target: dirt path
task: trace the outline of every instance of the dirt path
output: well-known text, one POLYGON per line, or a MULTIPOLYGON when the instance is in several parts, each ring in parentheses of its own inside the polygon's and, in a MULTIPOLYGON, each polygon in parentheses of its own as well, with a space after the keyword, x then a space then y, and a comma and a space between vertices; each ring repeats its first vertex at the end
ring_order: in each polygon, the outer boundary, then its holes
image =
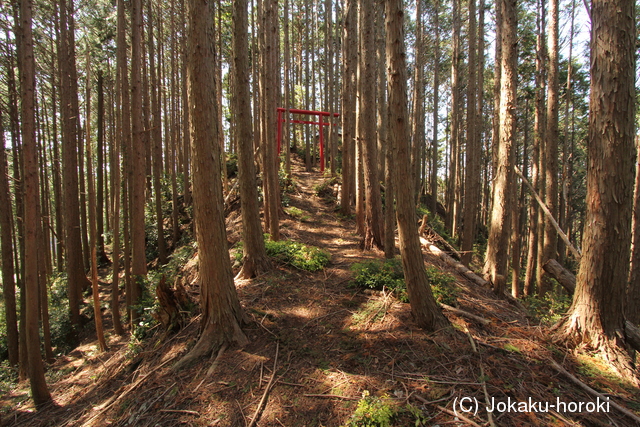
MULTIPOLYGON (((579 363, 576 357, 552 345, 546 328, 531 323, 523 312, 453 273, 457 283, 457 306, 492 321, 486 326, 446 312, 454 328, 430 334, 417 328, 411 319, 409 305, 384 294, 363 292, 350 286, 352 263, 383 256, 379 252, 362 252, 353 221, 338 217, 334 205, 316 196, 314 188, 323 179, 318 172, 304 172, 300 163, 294 162, 295 193, 290 194, 291 205, 303 212, 296 217, 288 215, 281 219, 281 233, 284 238, 317 246, 331 252, 331 264, 321 272, 311 273, 281 266, 255 280, 237 281, 238 295, 250 321, 244 329, 250 342, 246 347, 229 349, 220 356, 213 376, 205 376, 215 357, 176 374, 168 367, 195 342, 198 332, 198 316, 179 333, 166 337, 158 327, 141 348, 129 353, 122 341, 120 350, 98 355, 93 342, 79 348, 69 361, 55 363, 63 371, 51 386, 58 406, 35 416, 27 402, 15 410, 10 425, 47 426, 53 425, 88 426, 247 426, 264 394, 272 375, 276 377, 257 426, 264 427, 340 426, 348 424, 364 392, 381 399, 395 412, 392 426, 437 425, 463 425, 450 411, 456 398, 469 397, 484 401, 483 380, 489 395, 499 399, 551 401, 560 396, 567 401, 591 401, 590 397, 571 386, 543 361, 554 356, 566 365, 579 363), (473 337, 477 352, 473 349, 469 337, 473 337)), ((594 414, 572 414, 571 423, 548 413, 496 413, 498 426, 558 425, 603 425, 594 414)), ((596 377, 600 387, 631 400, 640 396, 601 376, 596 377)), ((482 426, 488 421, 485 411, 471 418, 482 426)), ((609 414, 620 425, 628 425, 618 414, 609 414)), ((447 268, 434 259, 425 258, 445 272, 447 268)))

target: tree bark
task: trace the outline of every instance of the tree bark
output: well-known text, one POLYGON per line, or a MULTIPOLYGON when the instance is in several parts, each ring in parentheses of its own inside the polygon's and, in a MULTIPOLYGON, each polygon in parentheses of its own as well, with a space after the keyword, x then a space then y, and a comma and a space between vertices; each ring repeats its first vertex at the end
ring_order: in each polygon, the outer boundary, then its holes
POLYGON ((97 214, 95 185, 93 178, 92 152, 91 145, 91 81, 92 77, 91 72, 91 60, 89 52, 87 50, 87 59, 86 90, 85 105, 86 111, 85 115, 86 125, 86 150, 87 174, 89 210, 88 214, 89 226, 89 246, 91 250, 91 273, 93 304, 94 318, 99 347, 100 351, 105 351, 107 347, 104 335, 101 309, 99 295, 97 249, 97 225, 96 220, 97 214))
POLYGON ((343 54, 342 83, 342 112, 341 116, 342 122, 342 171, 343 181, 341 195, 341 213, 348 216, 351 212, 351 202, 353 195, 352 191, 355 181, 355 165, 354 161, 355 143, 355 122, 356 85, 355 80, 357 65, 357 11, 356 0, 345 0, 345 6, 343 12, 343 24, 342 47, 343 54))
POLYGON ((52 400, 46 382, 44 374, 44 367, 40 352, 40 340, 38 326, 38 249, 37 231, 39 220, 38 216, 39 196, 37 148, 35 130, 35 61, 33 48, 32 23, 32 0, 21 0, 20 7, 20 22, 19 41, 21 95, 22 105, 21 111, 24 169, 24 195, 25 209, 24 213, 25 257, 26 343, 28 355, 28 371, 32 397, 37 408, 41 407, 52 400))
POLYGON ((412 127, 411 132, 411 172, 414 185, 416 203, 419 202, 420 182, 421 182, 420 171, 420 155, 425 143, 425 81, 424 70, 426 59, 425 51, 423 6, 424 0, 416 0, 415 52, 413 105, 411 123, 412 127))
POLYGON ((152 6, 153 2, 149 1, 148 22, 148 40, 149 62, 151 90, 151 106, 153 121, 152 120, 151 138, 153 169, 153 185, 155 196, 156 227, 158 238, 157 242, 158 248, 158 262, 162 265, 166 264, 167 260, 167 253, 166 242, 164 238, 164 221, 162 205, 162 190, 161 179, 163 174, 162 161, 162 124, 160 98, 159 94, 160 90, 158 83, 155 55, 154 31, 152 6))
MULTIPOLYGON (((2 264, 2 285, 5 308, 5 323, 7 331, 7 344, 9 365, 16 367, 18 365, 19 357, 16 296, 15 286, 12 236, 11 209, 2 209, 0 212, 0 237, 2 264)), ((8 182, 8 167, 6 155, 4 129, 2 115, 0 110, 0 206, 11 206, 9 183, 8 182)))
POLYGON ((461 59, 460 56, 460 0, 453 0, 453 4, 452 17, 453 21, 452 50, 451 79, 451 123, 450 127, 451 131, 450 142, 451 148, 450 153, 446 203, 447 207, 447 215, 445 219, 445 226, 452 237, 457 234, 459 206, 459 200, 457 199, 460 173, 458 166, 459 161, 461 101, 460 64, 461 59))
POLYGON ((516 111, 517 41, 517 15, 516 0, 500 0, 502 12, 501 44, 502 50, 501 79, 500 114, 501 127, 500 132, 500 142, 498 147, 498 164, 491 213, 489 237, 485 259, 484 275, 492 284, 494 292, 499 296, 503 296, 505 290, 508 265, 508 251, 510 228, 511 206, 514 194, 512 190, 514 173, 513 169, 514 158, 516 111))
POLYGON ((238 146, 238 161, 243 232, 243 266, 237 276, 239 278, 250 278, 259 275, 271 268, 266 253, 262 229, 260 221, 255 167, 253 153, 253 142, 251 107, 250 102, 248 55, 248 31, 247 0, 238 0, 234 3, 233 12, 233 39, 235 91, 232 100, 237 122, 235 127, 238 146))
POLYGON ((240 328, 243 319, 243 315, 233 281, 227 246, 223 211, 220 160, 221 151, 219 145, 210 143, 219 140, 219 131, 215 105, 216 96, 213 33, 213 6, 210 0, 187 0, 188 33, 188 49, 187 64, 191 143, 193 167, 193 190, 199 262, 202 314, 200 338, 192 350, 175 365, 175 370, 185 367, 198 358, 216 351, 225 344, 237 343, 241 345, 249 342, 240 328))
MULTIPOLYGON (((131 272, 132 276, 131 293, 131 305, 137 305, 142 295, 142 286, 147 273, 146 258, 145 229, 145 180, 146 163, 142 109, 143 92, 141 72, 142 66, 142 5, 141 0, 132 0, 131 4, 132 10, 132 36, 131 47, 132 51, 131 70, 131 101, 132 133, 131 168, 132 174, 130 195, 131 213, 130 217, 132 258, 131 272)), ((132 313, 134 319, 138 318, 135 309, 132 313)))
MULTIPOLYGON (((559 136, 558 127, 559 77, 559 0, 550 0, 549 45, 550 43, 548 67, 547 105, 546 124, 544 147, 545 179, 545 202, 553 218, 558 218, 558 140, 559 136)), ((544 245, 541 261, 543 265, 548 259, 557 259, 557 251, 558 233, 548 216, 545 221, 544 245)), ((550 285, 547 281, 543 280, 538 284, 539 294, 544 295, 549 289, 550 285)))
POLYGON ((386 41, 389 95, 389 135, 392 148, 396 156, 396 182, 407 183, 397 189, 397 221, 404 274, 414 319, 419 326, 432 332, 447 327, 449 323, 440 310, 433 297, 425 269, 416 225, 413 182, 410 178, 410 165, 409 128, 407 106, 407 87, 406 54, 404 48, 404 12, 401 0, 386 0, 386 41))
POLYGON ((476 233, 476 224, 480 178, 480 151, 479 136, 477 130, 477 108, 476 99, 478 83, 477 78, 477 66, 476 62, 477 52, 476 48, 477 36, 476 13, 476 0, 469 0, 469 41, 468 45, 469 53, 469 72, 467 90, 467 139, 464 198, 464 212, 462 242, 461 248, 463 265, 469 266, 472 259, 473 249, 476 233))
POLYGON ((85 275, 80 228, 80 216, 78 186, 78 121, 77 82, 74 78, 75 58, 71 42, 73 38, 68 24, 68 20, 71 13, 67 0, 60 0, 60 29, 61 37, 59 61, 59 66, 61 74, 61 102, 68 108, 62 108, 63 156, 63 188, 64 186, 66 265, 68 284, 68 291, 71 319, 73 325, 80 325, 80 303, 82 290, 88 288, 90 283, 85 275))
POLYGON ((362 40, 362 51, 360 79, 362 86, 360 103, 361 107, 359 111, 362 126, 358 135, 362 143, 362 155, 365 193, 365 225, 364 248, 368 250, 374 246, 383 249, 383 221, 380 188, 379 182, 376 140, 375 111, 376 100, 375 91, 376 76, 375 71, 375 50, 373 4, 373 0, 360 0, 360 16, 362 27, 358 29, 362 40))
POLYGON ((587 196, 586 227, 583 240, 583 254, 578 274, 574 300, 563 326, 568 340, 584 343, 601 352, 620 374, 638 381, 638 377, 625 350, 624 330, 625 326, 624 310, 626 285, 629 271, 634 170, 635 65, 634 4, 618 0, 610 1, 596 0, 592 2, 591 81, 588 146, 589 158, 587 173, 587 196))
POLYGON ((434 9, 433 13, 434 19, 433 23, 435 31, 434 62, 433 112, 433 134, 431 148, 431 174, 430 179, 431 205, 429 208, 432 214, 435 215, 437 211, 438 195, 438 149, 439 145, 438 138, 439 110, 439 96, 440 74, 440 63, 441 59, 440 46, 440 21, 439 17, 440 11, 440 0, 435 0, 433 5, 434 9))
MULTIPOLYGON (((632 229, 632 248, 631 257, 629 278, 627 290, 626 317, 630 321, 635 325, 640 324, 640 157, 637 157, 634 197, 632 229)), ((639 149, 638 140, 636 140, 636 155, 638 156, 639 149)))
POLYGON ((104 171, 105 167, 104 163, 104 132, 105 128, 104 117, 104 80, 103 71, 99 69, 97 79, 97 94, 98 98, 97 113, 97 145, 96 149, 97 159, 97 180, 96 184, 97 196, 96 216, 97 228, 97 251, 98 261, 101 266, 110 263, 105 250, 104 233, 104 213, 105 209, 104 184, 104 171))

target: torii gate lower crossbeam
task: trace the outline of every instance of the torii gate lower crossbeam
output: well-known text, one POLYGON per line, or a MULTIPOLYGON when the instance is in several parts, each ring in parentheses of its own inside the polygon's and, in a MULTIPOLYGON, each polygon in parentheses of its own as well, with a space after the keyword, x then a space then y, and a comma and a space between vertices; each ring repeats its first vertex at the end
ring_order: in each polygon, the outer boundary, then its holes
MULTIPOLYGON (((322 117, 339 117, 339 113, 294 109, 286 109, 278 106, 277 110, 278 114, 277 123, 277 145, 278 155, 281 151, 282 129, 282 123, 286 121, 283 117, 283 113, 285 112, 293 114, 301 114, 318 116, 318 121, 289 120, 290 123, 295 123, 317 125, 319 126, 319 140, 320 162, 320 171, 323 172, 325 164, 324 155, 324 139, 323 126, 329 126, 330 122, 324 122, 322 117)), ((333 122, 333 126, 337 126, 337 124, 333 122)))

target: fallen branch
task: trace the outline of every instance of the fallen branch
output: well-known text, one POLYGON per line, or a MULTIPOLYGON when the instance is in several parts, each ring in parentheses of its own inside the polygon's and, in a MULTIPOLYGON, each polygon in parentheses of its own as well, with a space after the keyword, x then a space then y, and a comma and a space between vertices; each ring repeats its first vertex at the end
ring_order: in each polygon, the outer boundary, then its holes
POLYGON ((608 397, 598 392, 587 385, 570 373, 554 360, 550 359, 550 365, 560 373, 564 375, 575 384, 593 396, 608 402, 614 408, 631 418, 635 421, 640 424, 640 419, 637 415, 613 401, 608 397))
POLYGON ((440 304, 441 307, 446 310, 464 317, 471 319, 484 325, 487 325, 491 323, 491 321, 487 319, 470 313, 454 307, 444 304, 440 304))
POLYGON ((514 169, 516 174, 521 178, 523 182, 529 189, 545 214, 552 224, 562 239, 574 256, 576 260, 580 261, 581 257, 581 254, 579 250, 573 246, 569 239, 566 235, 562 230, 545 204, 541 199, 533 187, 522 173, 517 166, 514 165, 514 169))
POLYGON ((480 425, 472 421, 468 418, 462 415, 456 413, 450 410, 439 405, 436 405, 435 402, 439 402, 441 400, 435 400, 431 402, 421 396, 414 394, 413 397, 414 397, 426 405, 432 405, 441 410, 441 411, 460 419, 470 425, 477 427, 481 427, 480 425))
POLYGON ((332 398, 344 400, 358 400, 361 398, 357 397, 344 396, 332 394, 304 394, 303 396, 307 397, 328 398, 332 398))
POLYGON ((477 427, 481 427, 481 426, 470 419, 460 414, 456 414, 456 413, 448 409, 438 405, 436 407, 440 410, 453 416, 463 421, 472 426, 477 427))
POLYGON ((108 410, 116 403, 122 400, 145 381, 150 375, 156 372, 170 362, 177 358, 177 354, 164 362, 146 374, 141 377, 128 388, 127 390, 120 394, 116 392, 110 400, 106 402, 104 407, 96 414, 87 421, 84 425, 90 425, 93 420, 102 415, 108 410))
POLYGON ((201 415, 196 411, 190 410, 180 410, 164 409, 160 409, 159 412, 168 413, 181 413, 199 416, 201 415))
MULTIPOLYGON (((485 401, 488 407, 490 404, 490 400, 489 395, 487 389, 484 371, 481 356, 479 361, 482 386, 483 392, 485 397, 485 401)), ((471 334, 467 328, 466 332, 472 346, 474 353, 479 354, 476 344, 471 334)), ((496 427, 493 418, 493 414, 488 411, 488 421, 490 426, 496 427)))
POLYGON ((459 273, 479 286, 484 287, 488 287, 489 283, 462 264, 454 260, 453 258, 424 238, 420 237, 421 243, 427 251, 436 256, 459 273))
POLYGON ((251 421, 248 425, 248 427, 254 427, 259 419, 262 413, 266 401, 270 391, 275 381, 276 375, 278 358, 279 350, 279 343, 276 343, 276 351, 272 373, 270 380, 266 387, 262 397, 254 414, 251 421))

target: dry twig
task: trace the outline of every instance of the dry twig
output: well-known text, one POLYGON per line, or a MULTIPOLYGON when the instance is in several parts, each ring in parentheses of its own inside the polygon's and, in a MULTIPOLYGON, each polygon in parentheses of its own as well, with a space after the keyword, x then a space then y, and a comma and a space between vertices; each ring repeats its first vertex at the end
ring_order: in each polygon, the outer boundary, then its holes
POLYGON ((552 367, 560 373, 564 375, 574 383, 592 395, 596 397, 604 400, 609 402, 611 406, 615 408, 619 411, 631 418, 637 423, 640 424, 640 419, 637 415, 613 401, 603 394, 598 392, 587 385, 570 373, 554 360, 550 359, 549 361, 552 367))
POLYGON ((278 356, 279 350, 279 343, 277 343, 276 348, 276 352, 274 360, 274 364, 272 372, 271 378, 265 389, 265 390, 256 410, 248 427, 254 427, 259 419, 262 412, 269 393, 275 381, 277 369, 278 356))

